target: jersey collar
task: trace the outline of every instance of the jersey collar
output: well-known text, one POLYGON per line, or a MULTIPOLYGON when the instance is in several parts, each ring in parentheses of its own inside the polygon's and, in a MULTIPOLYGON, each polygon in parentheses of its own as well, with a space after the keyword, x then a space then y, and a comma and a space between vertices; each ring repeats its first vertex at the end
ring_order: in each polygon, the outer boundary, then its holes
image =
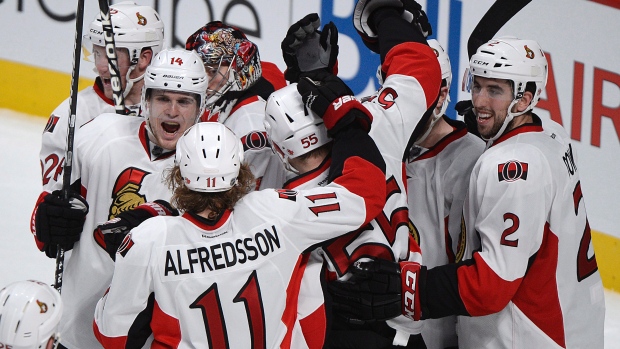
POLYGON ((113 100, 106 97, 102 87, 102 82, 100 77, 97 77, 93 85, 93 88, 97 95, 105 102, 110 105, 114 106, 114 102, 113 100))
POLYGON ((329 153, 320 165, 315 169, 299 175, 291 179, 284 183, 283 189, 294 189, 314 179, 322 174, 330 168, 331 164, 331 153, 329 153))
POLYGON ((183 213, 182 217, 186 219, 196 226, 200 229, 208 231, 214 231, 220 228, 228 221, 231 216, 232 211, 228 209, 222 212, 215 220, 210 220, 191 212, 187 212, 183 213))
POLYGON ((448 124, 454 128, 454 130, 445 136, 427 151, 413 160, 410 160, 410 162, 431 158, 438 154, 450 144, 455 141, 461 138, 466 136, 468 131, 464 123, 459 121, 453 120, 444 116, 443 118, 448 124))
POLYGON ((151 150, 151 148, 155 149, 155 147, 160 148, 156 146, 152 147, 152 143, 150 141, 148 137, 148 131, 146 128, 146 121, 143 121, 140 126, 139 133, 139 138, 144 150, 152 161, 156 161, 169 158, 175 154, 175 151, 171 151, 163 153, 159 155, 154 154, 151 150))
POLYGON ((530 123, 523 124, 511 130, 506 132, 495 141, 491 146, 492 147, 500 143, 517 135, 525 133, 534 132, 543 132, 542 122, 540 118, 536 114, 532 113, 532 122, 530 123))

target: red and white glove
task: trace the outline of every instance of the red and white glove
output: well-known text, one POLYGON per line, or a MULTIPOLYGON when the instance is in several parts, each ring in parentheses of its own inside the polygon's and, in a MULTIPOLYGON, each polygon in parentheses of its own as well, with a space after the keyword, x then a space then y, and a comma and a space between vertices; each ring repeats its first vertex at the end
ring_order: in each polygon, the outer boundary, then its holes
POLYGON ((332 297, 333 313, 343 318, 349 323, 356 324, 362 324, 388 320, 402 314, 414 320, 420 320, 422 315, 420 297, 418 290, 420 272, 423 267, 417 262, 395 262, 379 259, 354 263, 350 270, 353 275, 346 281, 334 281, 328 284, 328 290, 332 297))

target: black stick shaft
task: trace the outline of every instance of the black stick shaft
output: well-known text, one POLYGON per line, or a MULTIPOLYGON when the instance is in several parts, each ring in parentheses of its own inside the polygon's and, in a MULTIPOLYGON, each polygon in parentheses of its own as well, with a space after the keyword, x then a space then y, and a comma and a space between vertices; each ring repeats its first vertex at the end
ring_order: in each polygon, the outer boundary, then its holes
MULTIPOLYGON (((65 155, 65 161, 63 167, 63 177, 62 196, 65 200, 69 198, 69 189, 71 184, 71 180, 73 153, 73 146, 75 127, 79 76, 81 56, 82 34, 84 11, 84 0, 78 0, 76 14, 76 25, 74 45, 73 64, 70 97, 69 118, 68 122, 67 145, 65 155)), ((64 249, 58 246, 57 250, 55 276, 55 287, 60 293, 62 288, 62 280, 64 269, 64 249)))
POLYGON ((111 82, 113 93, 113 97, 115 108, 117 114, 127 114, 125 106, 123 93, 115 46, 113 29, 109 7, 108 0, 99 0, 100 15, 102 19, 102 24, 104 35, 106 55, 108 59, 108 63, 111 75, 111 82))
POLYGON ((497 33, 511 18, 533 0, 496 0, 482 18, 472 32, 468 41, 468 55, 470 59, 481 45, 492 39, 497 33))

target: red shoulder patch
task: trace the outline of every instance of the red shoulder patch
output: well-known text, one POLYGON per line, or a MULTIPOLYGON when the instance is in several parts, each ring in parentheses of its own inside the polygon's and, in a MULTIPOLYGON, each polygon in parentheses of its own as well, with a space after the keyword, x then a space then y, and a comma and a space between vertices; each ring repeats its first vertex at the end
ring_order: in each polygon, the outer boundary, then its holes
POLYGON ((133 247, 134 243, 131 238, 132 234, 130 233, 126 235, 121 244, 119 248, 117 253, 121 254, 122 257, 126 257, 125 256, 132 247, 133 247))
POLYGON ((52 114, 49 118, 44 130, 44 132, 54 133, 53 132, 59 120, 59 117, 52 114))

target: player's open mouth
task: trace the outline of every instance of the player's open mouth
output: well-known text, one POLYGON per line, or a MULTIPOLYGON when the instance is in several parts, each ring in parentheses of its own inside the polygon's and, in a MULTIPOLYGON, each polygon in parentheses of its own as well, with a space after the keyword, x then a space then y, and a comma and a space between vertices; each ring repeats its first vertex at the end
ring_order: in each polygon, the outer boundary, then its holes
POLYGON ((484 123, 491 119, 492 117, 492 113, 480 112, 479 110, 476 114, 478 123, 484 123))
POLYGON ((111 83, 111 79, 109 78, 103 78, 101 79, 103 84, 106 85, 110 85, 111 83))
POLYGON ((161 125, 162 129, 167 133, 173 134, 177 132, 179 130, 180 126, 181 125, 175 122, 162 122, 161 125))

